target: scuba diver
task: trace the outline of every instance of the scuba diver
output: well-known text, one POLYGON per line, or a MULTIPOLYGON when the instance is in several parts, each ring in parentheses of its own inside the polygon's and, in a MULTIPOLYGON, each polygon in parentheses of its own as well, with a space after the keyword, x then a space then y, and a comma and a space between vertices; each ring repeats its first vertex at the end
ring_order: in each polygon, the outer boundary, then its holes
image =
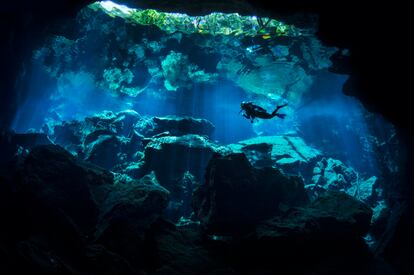
POLYGON ((285 104, 277 106, 275 110, 271 113, 269 113, 263 108, 254 104, 251 102, 247 102, 243 101, 241 104, 241 109, 239 113, 243 112, 243 116, 248 119, 249 119, 252 124, 256 118, 266 119, 270 119, 276 116, 282 119, 284 119, 286 115, 287 114, 279 114, 278 111, 282 108, 288 105, 289 104, 285 104))

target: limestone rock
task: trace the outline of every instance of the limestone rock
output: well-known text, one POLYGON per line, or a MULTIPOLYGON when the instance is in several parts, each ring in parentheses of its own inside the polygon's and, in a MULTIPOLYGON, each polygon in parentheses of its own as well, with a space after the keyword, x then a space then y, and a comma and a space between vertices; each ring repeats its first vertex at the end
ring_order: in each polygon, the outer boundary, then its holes
POLYGON ((282 240, 303 239, 311 241, 320 240, 328 241, 329 240, 334 241, 338 238, 347 239, 358 239, 368 232, 372 215, 372 211, 368 205, 342 192, 336 192, 332 191, 322 196, 312 203, 309 207, 303 208, 295 208, 291 209, 281 216, 278 216, 264 223, 257 228, 257 237, 261 240, 269 240, 278 241, 282 240))
POLYGON ((109 183, 113 179, 108 174, 103 177, 95 172, 80 165, 72 155, 59 146, 51 145, 47 145, 34 148, 25 160, 23 168, 21 172, 23 176, 21 188, 30 194, 52 213, 56 212, 63 216, 67 217, 74 222, 76 228, 85 232, 93 229, 97 220, 99 211, 98 206, 95 201, 89 185, 96 185, 103 181, 109 183))
POLYGON ((126 145, 127 141, 126 139, 113 135, 102 135, 94 142, 88 145, 86 153, 86 160, 107 169, 111 169, 116 165, 125 162, 127 159, 127 155, 123 151, 123 147, 126 145))
POLYGON ((169 181, 181 178, 185 172, 189 171, 197 180, 201 180, 208 162, 214 153, 229 151, 224 147, 220 146, 213 143, 203 136, 193 135, 186 135, 182 136, 168 136, 152 139, 145 148, 144 157, 145 164, 141 170, 142 176, 152 171, 154 171, 161 185, 167 184, 169 181))
POLYGON ((312 180, 313 184, 307 185, 306 187, 311 193, 318 194, 324 193, 327 190, 342 191, 363 201, 369 203, 373 198, 377 198, 381 195, 381 191, 377 185, 378 180, 377 177, 373 176, 369 178, 363 178, 352 168, 347 166, 339 160, 328 158, 329 159, 324 158, 317 163, 313 170, 312 180))
POLYGON ((278 170, 269 167, 260 169, 252 167, 244 154, 238 153, 234 153, 226 156, 216 154, 210 161, 206 171, 205 182, 195 193, 194 202, 195 213, 207 231, 214 234, 223 235, 235 234, 248 231, 257 223, 276 214, 279 210, 279 206, 283 205, 292 206, 297 206, 306 204, 308 199, 304 189, 303 181, 297 177, 288 177, 278 170))
POLYGON ((253 165, 258 167, 271 166, 280 168, 287 173, 299 173, 305 176, 311 175, 313 166, 322 154, 316 149, 309 146, 299 137, 283 136, 262 136, 242 141, 236 144, 230 145, 233 150, 245 153, 253 165))
POLYGON ((215 128, 213 124, 209 121, 205 119, 201 119, 189 117, 165 116, 167 117, 154 117, 146 120, 142 120, 137 126, 137 131, 143 135, 147 137, 152 137, 158 135, 162 133, 167 132, 172 136, 181 136, 189 134, 194 134, 204 136, 211 136, 215 128))
POLYGON ((95 236, 97 243, 101 244, 128 260, 135 268, 142 268, 152 256, 149 252, 153 249, 150 244, 146 232, 150 231, 153 223, 159 219, 168 203, 168 191, 159 185, 151 184, 144 184, 140 181, 133 184, 117 184, 114 188, 108 195, 102 207, 102 211, 99 224, 95 236))

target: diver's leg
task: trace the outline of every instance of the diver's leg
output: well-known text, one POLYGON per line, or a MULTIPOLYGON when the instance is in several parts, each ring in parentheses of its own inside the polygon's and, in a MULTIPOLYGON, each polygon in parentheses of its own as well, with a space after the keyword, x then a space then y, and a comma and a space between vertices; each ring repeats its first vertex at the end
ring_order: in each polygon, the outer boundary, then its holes
POLYGON ((276 115, 279 110, 280 109, 287 106, 289 104, 285 104, 281 105, 278 105, 274 111, 273 110, 272 115, 273 117, 276 116, 276 115))
POLYGON ((277 113, 280 109, 287 106, 289 104, 285 104, 281 105, 278 105, 274 111, 273 113, 277 113))

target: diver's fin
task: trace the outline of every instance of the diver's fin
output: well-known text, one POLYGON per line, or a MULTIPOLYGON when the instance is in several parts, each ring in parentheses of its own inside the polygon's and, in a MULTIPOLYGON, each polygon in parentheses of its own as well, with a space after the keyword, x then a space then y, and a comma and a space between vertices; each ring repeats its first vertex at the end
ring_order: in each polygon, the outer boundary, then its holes
POLYGON ((284 104, 282 105, 278 105, 274 111, 272 113, 273 116, 277 115, 277 113, 279 110, 280 109, 287 106, 289 104, 284 104))
POLYGON ((280 118, 283 119, 286 117, 286 114, 276 114, 274 115, 280 118))

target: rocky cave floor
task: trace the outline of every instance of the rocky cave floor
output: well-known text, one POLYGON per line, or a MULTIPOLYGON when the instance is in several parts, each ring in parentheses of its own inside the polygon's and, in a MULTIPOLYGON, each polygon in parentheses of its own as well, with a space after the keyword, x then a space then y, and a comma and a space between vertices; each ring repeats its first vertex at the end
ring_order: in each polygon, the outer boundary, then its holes
POLYGON ((117 113, 106 112, 78 121, 54 123, 45 126, 42 133, 20 134, 2 131, 0 138, 1 158, 0 183, 0 197, 2 224, 0 228, 0 260, 3 274, 179 274, 394 274, 388 265, 374 254, 370 240, 379 238, 384 230, 386 213, 380 185, 376 177, 360 178, 359 173, 339 160, 326 157, 318 150, 309 146, 298 136, 278 136, 258 137, 225 146, 210 140, 215 127, 208 120, 186 117, 144 117, 133 111, 125 111, 117 113))

